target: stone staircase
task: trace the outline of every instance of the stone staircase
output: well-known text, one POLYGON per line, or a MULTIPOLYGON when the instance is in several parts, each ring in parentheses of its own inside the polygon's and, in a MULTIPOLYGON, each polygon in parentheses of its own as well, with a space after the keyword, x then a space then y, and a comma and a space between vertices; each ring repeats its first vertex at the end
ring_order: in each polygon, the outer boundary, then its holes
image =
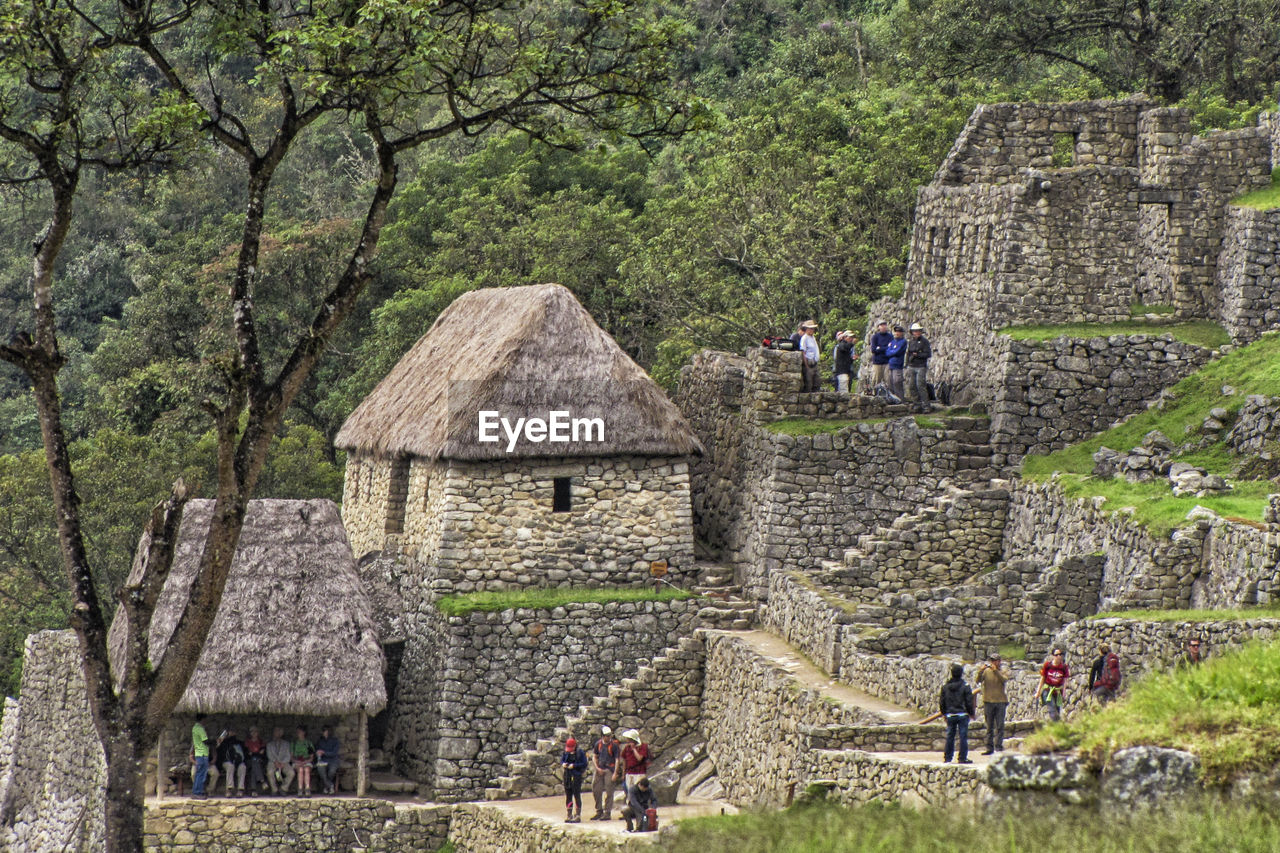
POLYGON ((369 753, 367 766, 369 771, 368 784, 369 791, 374 794, 395 795, 412 795, 417 793, 418 786, 416 782, 395 775, 391 769, 391 762, 386 757, 382 750, 372 749, 369 753))
POLYGON ((694 565, 697 572, 697 582, 692 591, 707 601, 697 614, 702 627, 724 630, 748 630, 757 623, 757 604, 742 597, 742 586, 735 583, 735 569, 729 565, 707 562, 700 562, 694 565))

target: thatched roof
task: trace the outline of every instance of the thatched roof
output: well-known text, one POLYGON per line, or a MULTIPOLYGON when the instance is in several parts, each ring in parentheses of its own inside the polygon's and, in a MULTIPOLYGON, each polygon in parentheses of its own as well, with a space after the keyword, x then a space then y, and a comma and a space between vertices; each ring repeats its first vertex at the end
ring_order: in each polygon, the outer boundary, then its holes
POLYGON ((554 284, 476 290, 458 297, 345 422, 335 441, 339 448, 377 454, 472 460, 527 457, 640 455, 681 456, 703 450, 692 430, 666 395, 593 319, 567 288, 554 284), (478 413, 484 410, 498 411, 504 417, 547 417, 550 411, 568 411, 573 418, 602 418, 605 441, 559 443, 530 441, 522 436, 510 454, 505 436, 495 443, 478 442, 478 413))
MULTIPOLYGON (((362 707, 372 714, 386 706, 382 652, 369 601, 361 585, 337 506, 330 500, 251 500, 218 613, 192 679, 175 712, 327 715, 353 713, 362 707)), ((190 500, 184 512, 172 571, 158 601, 150 635, 152 661, 159 661, 170 639, 198 567, 214 505, 212 500, 190 500)), ((125 619, 121 610, 110 631, 110 651, 114 662, 123 654, 125 619)))

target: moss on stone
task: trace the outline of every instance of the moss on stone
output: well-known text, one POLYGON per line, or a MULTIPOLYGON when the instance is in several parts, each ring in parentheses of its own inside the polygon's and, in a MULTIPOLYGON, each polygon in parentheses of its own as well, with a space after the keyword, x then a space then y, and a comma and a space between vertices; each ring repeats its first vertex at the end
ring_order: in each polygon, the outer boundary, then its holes
POLYGON ((473 612, 496 612, 511 609, 548 609, 571 604, 629 602, 666 602, 693 598, 692 593, 668 587, 658 590, 647 588, 544 588, 451 595, 443 597, 436 602, 437 609, 447 616, 463 616, 473 612))
POLYGON ((1146 335, 1156 337, 1169 334, 1176 340, 1210 349, 1214 349, 1230 343, 1230 336, 1222 326, 1212 321, 1200 320, 1165 325, 1135 319, 1116 323, 1074 323, 1051 325, 1009 326, 998 331, 1002 334, 1018 340, 1045 341, 1061 337, 1081 338, 1104 337, 1115 335, 1146 335))

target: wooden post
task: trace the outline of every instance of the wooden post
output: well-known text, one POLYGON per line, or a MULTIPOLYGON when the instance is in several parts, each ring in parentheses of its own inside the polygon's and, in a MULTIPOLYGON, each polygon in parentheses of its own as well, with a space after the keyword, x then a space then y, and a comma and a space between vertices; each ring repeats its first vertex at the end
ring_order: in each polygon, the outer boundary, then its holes
POLYGON ((356 796, 362 798, 366 796, 368 776, 368 725, 367 714, 363 706, 359 712, 358 724, 359 730, 359 742, 357 766, 356 796))
POLYGON ((156 796, 157 800, 163 800, 165 791, 165 784, 167 775, 163 760, 165 743, 164 730, 162 727, 157 743, 156 752, 156 796))

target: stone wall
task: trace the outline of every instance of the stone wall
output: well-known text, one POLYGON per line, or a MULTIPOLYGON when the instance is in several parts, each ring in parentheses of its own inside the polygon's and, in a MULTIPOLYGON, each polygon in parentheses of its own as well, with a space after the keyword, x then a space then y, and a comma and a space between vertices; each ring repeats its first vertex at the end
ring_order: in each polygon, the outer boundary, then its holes
POLYGON ((1221 293, 1221 322, 1237 343, 1245 343, 1256 339, 1264 332, 1280 324, 1280 247, 1280 210, 1261 211, 1246 207, 1229 206, 1225 216, 1224 229, 1216 276, 1216 285, 1221 293))
POLYGON ((1267 445, 1280 441, 1280 397, 1271 397, 1259 395, 1250 395, 1236 413, 1234 422, 1226 437, 1226 442, 1237 455, 1257 455, 1267 449, 1267 445))
MULTIPOLYGON (((947 725, 943 720, 923 725, 916 723, 897 725, 851 726, 802 726, 800 730, 804 737, 804 748, 812 750, 861 750, 871 752, 942 752, 945 747, 947 725)), ((982 749, 985 743, 986 731, 980 715, 969 727, 970 749, 982 749)), ((1035 723, 1029 720, 1008 721, 1005 728, 1006 739, 1034 732, 1035 723)))
POLYGON ((25 645, 21 690, 16 719, 10 723, 11 706, 7 705, 0 755, 9 757, 0 777, 0 849, 19 851, 57 850, 93 852, 103 849, 106 767, 103 752, 90 716, 76 637, 72 631, 45 631, 29 635, 25 645))
POLYGON ((1200 575, 1192 582, 1190 604, 1194 608, 1231 608, 1275 604, 1275 596, 1280 593, 1280 533, 1275 525, 1263 525, 1213 518, 1204 541, 1204 553, 1200 575))
POLYGON ((742 511, 742 500, 745 490, 742 486, 744 429, 741 422, 747 357, 705 349, 693 357, 691 364, 682 368, 677 400, 682 413, 704 446, 704 453, 693 460, 690 467, 691 498, 695 531, 698 539, 717 553, 735 548, 735 524, 742 511))
POLYGON ((145 821, 145 849, 162 853, 245 853, 268 850, 278 853, 307 853, 318 850, 363 850, 369 853, 401 853, 408 850, 436 851, 448 840, 451 807, 413 804, 394 804, 388 801, 348 798, 317 798, 309 800, 242 800, 231 803, 185 799, 147 802, 145 821))
POLYGON ((1122 418, 1145 409, 1146 403, 1163 390, 1203 366, 1211 355, 1208 350, 1174 340, 1171 336, 1118 335, 1085 339, 1063 337, 1044 342, 1008 341, 1000 382, 991 410, 997 464, 1016 464, 1025 454, 1044 454, 1082 440, 1105 429, 1122 418))
POLYGON ((705 658, 705 631, 700 630, 690 637, 685 637, 631 677, 622 679, 576 713, 568 715, 552 736, 539 739, 536 747, 508 757, 506 775, 499 778, 497 786, 486 790, 486 798, 499 800, 533 796, 549 796, 561 791, 558 773, 558 758, 564 738, 573 736, 585 744, 594 743, 602 725, 609 725, 616 733, 631 727, 640 731, 654 756, 661 762, 669 750, 699 730, 704 686, 705 658))
POLYGON ((714 762, 720 782, 730 803, 780 806, 788 800, 794 785, 804 778, 799 766, 805 759, 802 725, 862 725, 883 721, 870 711, 836 703, 795 681, 782 666, 754 652, 744 640, 731 634, 709 632, 707 638, 706 683, 703 696, 702 727, 707 740, 707 755, 714 762))
POLYGON ((609 837, 555 825, 538 818, 509 813, 496 806, 465 804, 455 807, 450 839, 457 853, 545 853, 550 850, 559 853, 636 853, 655 850, 652 835, 609 837))
POLYGON ((352 451, 348 456, 345 469, 342 508, 343 521, 352 550, 357 559, 371 552, 382 550, 386 540, 386 523, 393 465, 391 457, 352 451))
MULTIPOLYGON (((569 604, 549 610, 518 609, 448 617, 438 614, 428 622, 428 634, 420 641, 413 680, 419 690, 401 690, 396 700, 387 746, 399 770, 434 791, 434 799, 445 802, 483 797, 485 788, 506 770, 505 756, 523 750, 560 725, 566 716, 605 691, 609 685, 633 675, 673 641, 694 631, 700 601, 694 599, 668 602, 569 604)), ((407 646, 400 683, 408 688, 404 674, 410 650, 407 646)))
POLYGON ((851 613, 839 605, 835 596, 822 590, 802 573, 780 571, 769 574, 768 602, 764 609, 762 621, 764 627, 776 634, 807 657, 817 666, 831 675, 840 671, 843 648, 842 640, 846 626, 853 621, 851 613))
POLYGON ((801 782, 821 781, 825 784, 835 782, 827 798, 845 805, 855 805, 873 802, 899 802, 911 806, 929 805, 948 809, 977 810, 980 796, 986 791, 985 768, 953 764, 944 765, 931 760, 915 760, 884 756, 856 750, 840 751, 816 750, 807 757, 801 782))

